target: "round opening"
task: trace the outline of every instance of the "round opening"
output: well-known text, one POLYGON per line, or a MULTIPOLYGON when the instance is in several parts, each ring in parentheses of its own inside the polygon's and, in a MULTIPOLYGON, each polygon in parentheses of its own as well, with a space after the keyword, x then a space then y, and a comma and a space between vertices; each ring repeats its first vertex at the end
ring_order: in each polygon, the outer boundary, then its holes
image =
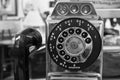
POLYGON ((70 8, 71 13, 73 13, 74 14, 79 12, 79 8, 78 5, 71 5, 70 8))
POLYGON ((80 10, 83 15, 88 15, 92 12, 91 7, 90 5, 84 5, 80 8, 82 9, 80 10))

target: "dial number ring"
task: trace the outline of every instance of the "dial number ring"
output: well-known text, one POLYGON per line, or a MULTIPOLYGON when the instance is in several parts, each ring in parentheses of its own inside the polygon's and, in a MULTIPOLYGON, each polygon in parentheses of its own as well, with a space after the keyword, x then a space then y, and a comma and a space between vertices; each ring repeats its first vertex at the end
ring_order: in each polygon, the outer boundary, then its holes
MULTIPOLYGON (((70 70, 81 70, 86 68, 92 64, 97 59, 99 55, 101 50, 102 42, 100 35, 98 31, 89 21, 79 18, 69 18, 64 20, 63 20, 58 23, 50 33, 49 38, 48 36, 47 47, 48 51, 50 56, 55 63, 64 68, 70 70), (77 49, 78 47, 77 42, 78 44, 80 40, 81 45, 84 46, 86 47, 81 50, 79 55, 78 56, 79 51, 78 53, 76 52, 77 55, 72 55, 67 52, 67 50, 65 50, 65 44, 68 41, 69 44, 71 44, 71 46, 73 49, 77 49), (81 34, 84 32, 86 32, 88 35, 84 38, 82 38, 81 34), (69 34, 68 30, 72 28, 73 30, 74 28, 74 32, 73 34, 69 34), (61 44, 58 40, 59 37, 62 37, 64 40, 61 44), (85 41, 88 37, 89 38, 91 39, 90 43, 86 43, 85 41), (64 47, 59 49, 58 50, 57 46, 59 43, 64 47), (64 37, 62 34, 65 30, 68 34, 68 35, 64 37), (64 51, 65 51, 65 55, 63 52, 63 55, 60 55, 59 52, 63 50, 64 51), (79 30, 79 35, 77 32, 76 34, 76 29, 80 28, 81 32, 79 30), (72 38, 76 39, 75 41, 73 40, 72 39, 69 43, 68 39, 69 40, 72 38), (64 58, 67 54, 67 58, 66 59, 64 58), (83 53, 82 51, 83 49, 83 53)), ((88 42, 90 41, 88 40, 87 40, 88 42)))

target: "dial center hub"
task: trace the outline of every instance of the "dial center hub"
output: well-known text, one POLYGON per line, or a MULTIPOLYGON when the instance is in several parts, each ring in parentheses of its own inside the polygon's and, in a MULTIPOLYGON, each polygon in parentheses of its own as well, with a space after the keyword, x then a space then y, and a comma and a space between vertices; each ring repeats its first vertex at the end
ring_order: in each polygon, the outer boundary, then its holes
POLYGON ((65 48, 68 54, 72 56, 79 56, 77 55, 82 54, 85 49, 85 45, 81 38, 80 38, 76 36, 72 36, 68 38, 67 37, 65 44, 65 48))
POLYGON ((70 46, 72 49, 77 49, 78 47, 78 46, 77 42, 72 42, 71 41, 70 46))

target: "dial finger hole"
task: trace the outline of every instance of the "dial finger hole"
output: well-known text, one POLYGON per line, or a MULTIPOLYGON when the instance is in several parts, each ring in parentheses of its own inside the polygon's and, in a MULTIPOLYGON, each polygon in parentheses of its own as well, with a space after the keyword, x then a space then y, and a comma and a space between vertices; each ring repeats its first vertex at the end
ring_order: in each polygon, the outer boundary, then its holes
POLYGON ((67 60, 71 59, 70 58, 70 56, 69 55, 65 55, 64 59, 65 58, 67 60))
POLYGON ((82 35, 83 38, 85 38, 89 35, 85 32, 83 32, 82 35))
POLYGON ((80 35, 79 34, 81 33, 81 29, 76 29, 76 34, 80 35))
POLYGON ((61 56, 65 55, 65 51, 63 50, 61 50, 60 53, 60 55, 63 55, 61 56))
POLYGON ((62 49, 63 47, 63 45, 62 44, 58 44, 57 47, 58 49, 62 49))
POLYGON ((58 40, 61 44, 64 40, 64 38, 63 37, 59 37, 58 40))
POLYGON ((77 60, 77 58, 76 57, 72 57, 71 60, 72 62, 76 62, 77 60))
POLYGON ((91 43, 91 38, 86 38, 85 41, 87 44, 91 43))
POLYGON ((69 29, 69 33, 72 34, 74 33, 74 29, 70 28, 72 29, 69 29))
POLYGON ((68 35, 68 33, 67 32, 63 32, 62 35, 63 37, 67 37, 68 35))

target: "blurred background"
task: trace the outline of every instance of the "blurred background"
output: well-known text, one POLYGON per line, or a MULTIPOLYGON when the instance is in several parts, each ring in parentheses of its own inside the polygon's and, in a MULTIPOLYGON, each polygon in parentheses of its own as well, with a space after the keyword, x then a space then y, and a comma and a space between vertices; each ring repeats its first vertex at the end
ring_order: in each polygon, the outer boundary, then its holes
MULTIPOLYGON (((14 64, 15 60, 12 58, 10 54, 11 54, 14 42, 14 37, 16 33, 18 33, 23 30, 30 27, 39 29, 42 36, 42 40, 43 40, 42 44, 46 44, 45 40, 45 36, 46 30, 45 30, 47 26, 46 20, 48 16, 52 11, 57 0, 0 0, 0 80, 14 80, 14 64)), ((110 13, 109 15, 104 15, 102 14, 104 22, 104 26, 103 49, 105 49, 103 59, 104 57, 103 64, 103 78, 114 78, 119 79, 120 77, 120 13, 120 2, 119 0, 103 0, 106 1, 108 3, 104 4, 104 7, 98 7, 100 3, 101 4, 103 4, 99 1, 104 1, 102 0, 85 0, 88 1, 98 1, 95 6, 96 6, 101 9, 107 8, 112 11, 116 11, 116 15, 110 13), (112 8, 111 6, 112 4, 112 8)), ((40 50, 37 55, 35 55, 33 59, 31 61, 31 67, 30 69, 32 74, 31 75, 33 79, 40 78, 45 78, 45 69, 46 63, 45 54, 46 56, 45 48, 41 50, 40 50)))

